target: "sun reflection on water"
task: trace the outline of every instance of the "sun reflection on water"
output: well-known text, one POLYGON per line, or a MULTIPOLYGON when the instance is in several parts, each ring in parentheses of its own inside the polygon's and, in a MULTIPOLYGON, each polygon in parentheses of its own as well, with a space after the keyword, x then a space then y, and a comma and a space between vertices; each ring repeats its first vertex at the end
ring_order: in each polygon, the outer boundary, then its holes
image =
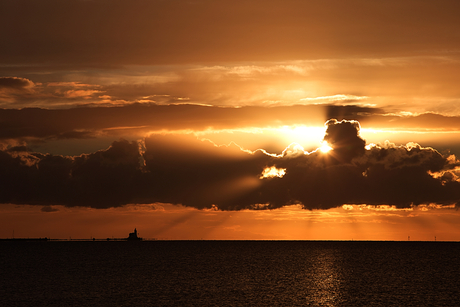
POLYGON ((320 306, 339 306, 342 300, 343 279, 341 275, 341 271, 338 267, 340 263, 337 258, 338 255, 333 251, 328 249, 322 249, 317 251, 316 255, 312 255, 311 261, 312 261, 311 273, 308 279, 312 284, 310 289, 311 293, 306 297, 307 305, 320 306))

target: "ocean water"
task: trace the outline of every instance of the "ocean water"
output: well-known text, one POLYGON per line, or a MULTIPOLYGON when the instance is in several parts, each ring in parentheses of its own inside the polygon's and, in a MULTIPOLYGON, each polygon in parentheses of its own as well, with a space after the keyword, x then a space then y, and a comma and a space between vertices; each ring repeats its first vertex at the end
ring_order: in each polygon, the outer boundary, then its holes
POLYGON ((2 241, 0 245, 0 306, 460 306, 460 243, 448 242, 335 242, 303 241, 157 241, 135 242, 20 242, 2 241))

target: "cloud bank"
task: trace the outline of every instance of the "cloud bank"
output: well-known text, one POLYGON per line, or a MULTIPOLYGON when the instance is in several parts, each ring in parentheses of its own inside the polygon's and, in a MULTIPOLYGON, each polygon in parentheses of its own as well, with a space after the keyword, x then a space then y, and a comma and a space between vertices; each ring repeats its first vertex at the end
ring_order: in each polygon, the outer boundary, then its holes
POLYGON ((88 138, 104 131, 128 128, 142 129, 147 132, 152 131, 172 131, 179 130, 202 131, 208 129, 228 129, 257 127, 262 128, 277 127, 288 125, 320 126, 329 118, 335 118, 339 120, 354 118, 367 127, 378 128, 453 130, 460 130, 460 116, 445 116, 437 114, 424 114, 416 116, 401 116, 384 114, 383 109, 358 106, 314 105, 302 105, 267 107, 249 106, 239 108, 191 105, 154 105, 132 104, 118 107, 85 107, 66 109, 51 109, 35 108, 13 109, 0 109, 0 140, 33 138, 48 139, 71 139, 88 138))
POLYGON ((132 203, 152 203, 159 202, 179 204, 200 209, 213 208, 224 210, 259 209, 273 209, 292 204, 300 204, 306 209, 328 209, 346 204, 391 205, 401 208, 422 204, 457 204, 460 199, 460 162, 453 156, 443 156, 433 148, 425 148, 413 143, 402 146, 386 143, 382 145, 367 144, 360 136, 360 123, 353 121, 331 119, 326 122, 326 133, 324 139, 333 149, 327 152, 316 151, 306 152, 298 145, 292 144, 280 154, 269 154, 262 150, 251 152, 234 144, 219 146, 207 141, 201 141, 189 135, 153 135, 140 142, 115 141, 108 149, 78 156, 62 156, 30 152, 26 146, 7 147, 0 151, 0 202, 18 204, 81 206, 97 208, 117 207, 132 203), (284 171, 274 176, 263 176, 267 169, 284 171))

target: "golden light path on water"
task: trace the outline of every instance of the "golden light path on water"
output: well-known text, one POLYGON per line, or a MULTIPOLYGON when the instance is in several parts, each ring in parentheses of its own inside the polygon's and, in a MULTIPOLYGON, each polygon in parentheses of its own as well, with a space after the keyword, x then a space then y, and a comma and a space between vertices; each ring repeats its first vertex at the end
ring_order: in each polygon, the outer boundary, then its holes
POLYGON ((312 280, 316 290, 312 295, 307 298, 312 301, 307 301, 307 304, 312 304, 316 306, 338 306, 340 303, 343 279, 340 275, 340 272, 337 267, 340 263, 339 259, 335 259, 338 255, 336 250, 318 249, 312 261, 314 265, 312 268, 313 272, 309 275, 312 280))

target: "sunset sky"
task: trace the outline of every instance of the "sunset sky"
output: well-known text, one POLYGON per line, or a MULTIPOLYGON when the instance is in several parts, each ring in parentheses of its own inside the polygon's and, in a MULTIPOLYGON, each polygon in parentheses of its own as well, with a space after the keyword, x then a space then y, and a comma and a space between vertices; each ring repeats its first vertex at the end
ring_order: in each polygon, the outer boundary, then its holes
POLYGON ((460 1, 451 1, 265 0, 261 1, 91 0, 0 0, 0 238, 22 237, 81 238, 125 237, 136 227, 141 237, 162 239, 405 240, 460 240, 460 17, 460 1))

